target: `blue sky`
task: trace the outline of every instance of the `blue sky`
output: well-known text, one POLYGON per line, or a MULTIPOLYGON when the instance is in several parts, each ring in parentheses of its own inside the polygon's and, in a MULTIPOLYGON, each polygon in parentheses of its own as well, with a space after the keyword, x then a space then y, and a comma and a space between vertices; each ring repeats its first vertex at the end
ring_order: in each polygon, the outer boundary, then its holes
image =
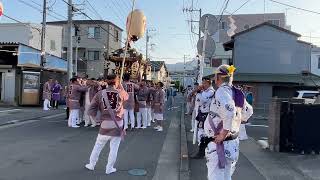
MULTIPOLYGON (((167 63, 175 63, 179 61, 183 61, 183 55, 189 55, 191 57, 196 55, 196 49, 195 45, 197 41, 197 36, 190 33, 190 26, 186 20, 190 18, 191 14, 186 14, 182 12, 183 7, 191 7, 191 0, 136 0, 136 7, 143 10, 147 18, 147 27, 157 31, 151 32, 152 36, 150 43, 156 44, 150 54, 156 60, 166 60, 167 63)), ((265 0, 266 4, 265 13, 287 12, 287 24, 292 26, 292 30, 306 36, 312 35, 311 42, 320 45, 320 22, 319 24, 320 15, 313 14, 276 4, 268 0, 265 0)), ((99 15, 105 20, 111 21, 124 29, 126 17, 130 10, 129 7, 132 0, 89 0, 92 5, 98 14, 92 11, 88 3, 82 7, 87 14, 94 19, 100 19, 99 15)), ((21 21, 39 23, 42 17, 39 11, 25 5, 21 1, 27 2, 40 9, 42 8, 36 4, 42 4, 42 0, 2 0, 4 7, 4 13, 21 21)), ((196 8, 201 7, 204 13, 219 14, 224 0, 193 0, 196 8)), ((315 11, 320 12, 320 0, 278 0, 278 1, 303 8, 315 11)), ((252 0, 238 11, 238 14, 264 13, 264 0, 252 0)), ((49 13, 60 18, 67 16, 67 5, 61 0, 48 0, 50 6, 52 6, 51 10, 60 15, 56 15, 49 11, 49 13)), ((227 10, 232 12, 243 4, 247 0, 230 0, 227 10)), ((145 39, 143 38, 134 46, 144 53, 145 51, 145 39)), ((76 3, 80 4, 86 0, 72 0, 76 3)), ((48 21, 53 21, 58 19, 48 16, 48 21)), ((12 22, 3 17, 0 22, 12 22)), ((310 41, 310 38, 306 37, 302 40, 310 41)), ((77 15, 76 18, 81 19, 81 15, 77 15)), ((194 19, 198 16, 194 13, 194 19)))

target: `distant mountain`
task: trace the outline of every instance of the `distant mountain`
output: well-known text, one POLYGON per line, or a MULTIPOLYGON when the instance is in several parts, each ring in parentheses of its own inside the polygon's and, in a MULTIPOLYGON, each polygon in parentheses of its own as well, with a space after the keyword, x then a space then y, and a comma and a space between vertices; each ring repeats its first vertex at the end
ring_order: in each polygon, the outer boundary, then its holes
MULTIPOLYGON (((184 71, 184 64, 183 62, 179 62, 175 64, 166 64, 166 66, 169 72, 180 72, 184 71)), ((186 70, 192 70, 197 67, 197 61, 187 61, 186 64, 186 70)))

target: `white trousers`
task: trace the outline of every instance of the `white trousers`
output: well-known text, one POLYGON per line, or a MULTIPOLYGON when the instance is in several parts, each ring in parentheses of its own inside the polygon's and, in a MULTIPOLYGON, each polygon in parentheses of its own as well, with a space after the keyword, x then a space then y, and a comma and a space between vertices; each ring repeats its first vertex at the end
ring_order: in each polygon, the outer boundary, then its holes
POLYGON ((99 158, 99 156, 102 150, 108 141, 110 140, 110 148, 107 165, 106 164, 106 169, 107 171, 113 168, 116 161, 119 147, 121 141, 121 137, 115 137, 103 135, 98 134, 95 144, 90 156, 90 164, 94 166, 95 166, 99 158))
POLYGON ((247 140, 248 138, 246 131, 246 129, 245 124, 241 124, 240 127, 239 136, 239 140, 247 140))
POLYGON ((192 113, 191 124, 192 126, 192 130, 195 130, 195 128, 196 124, 195 126, 196 121, 196 117, 197 113, 195 108, 192 113))
POLYGON ((191 102, 187 102, 186 105, 186 113, 189 114, 191 110, 191 102))
POLYGON ((134 128, 135 126, 135 122, 134 109, 124 109, 124 128, 127 129, 128 127, 129 118, 130 118, 131 128, 134 128))
POLYGON ((50 103, 49 99, 45 99, 43 103, 43 110, 49 110, 50 104, 50 103))
POLYGON ((151 122, 153 119, 153 115, 151 107, 148 107, 147 110, 147 125, 150 126, 151 126, 151 122))
MULTIPOLYGON (((207 164, 206 162, 208 173, 208 180, 232 180, 232 176, 235 170, 236 165, 238 158, 234 161, 232 161, 227 158, 227 161, 224 169, 220 169, 218 165, 218 155, 216 151, 212 151, 217 148, 215 148, 215 144, 213 143, 209 143, 207 148, 206 149, 206 154, 207 164), (211 145, 214 144, 214 148, 213 149, 211 145)), ((238 143, 238 140, 232 140, 236 143, 238 143)), ((238 153, 239 153, 239 151, 235 152, 238 153)))
POLYGON ((79 109, 74 109, 70 110, 70 112, 68 122, 68 126, 71 127, 75 127, 79 118, 79 109))
POLYGON ((147 121, 148 123, 147 116, 147 108, 139 108, 139 112, 137 114, 137 126, 138 128, 142 127, 142 126, 146 128, 147 126, 147 121))

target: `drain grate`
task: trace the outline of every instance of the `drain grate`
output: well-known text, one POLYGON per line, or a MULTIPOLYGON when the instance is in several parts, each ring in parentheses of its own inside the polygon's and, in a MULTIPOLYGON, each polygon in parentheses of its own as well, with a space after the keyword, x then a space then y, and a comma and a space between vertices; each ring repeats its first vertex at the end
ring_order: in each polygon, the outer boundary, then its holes
POLYGON ((145 176, 147 173, 148 172, 144 169, 132 169, 128 171, 129 174, 135 176, 145 176))

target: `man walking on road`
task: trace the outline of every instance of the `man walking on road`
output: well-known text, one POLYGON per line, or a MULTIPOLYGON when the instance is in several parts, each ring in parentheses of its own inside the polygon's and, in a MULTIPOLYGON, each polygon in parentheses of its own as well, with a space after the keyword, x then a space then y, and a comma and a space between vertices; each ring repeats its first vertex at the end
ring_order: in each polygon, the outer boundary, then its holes
POLYGON ((124 129, 128 129, 129 119, 130 118, 131 129, 132 131, 135 127, 135 117, 134 113, 135 101, 134 95, 135 97, 135 93, 139 88, 139 86, 132 82, 130 82, 130 74, 124 74, 123 80, 124 78, 123 86, 125 90, 128 94, 128 100, 124 102, 124 129))
POLYGON ((88 110, 90 106, 92 100, 95 95, 98 91, 98 86, 99 86, 95 81, 95 79, 91 79, 86 81, 88 82, 86 83, 88 90, 85 94, 85 106, 84 115, 85 127, 89 126, 91 123, 91 127, 95 127, 96 125, 95 119, 92 117, 88 115, 88 110))
POLYGON ((94 147, 90 156, 90 162, 85 167, 90 170, 94 170, 99 157, 101 151, 104 147, 106 143, 110 140, 110 150, 108 158, 108 162, 106 168, 106 174, 110 174, 116 172, 116 170, 114 167, 117 157, 118 150, 121 140, 122 136, 124 136, 123 123, 123 113, 124 115, 123 103, 129 98, 128 94, 123 87, 119 82, 115 75, 108 75, 107 78, 108 87, 104 90, 100 91, 95 95, 88 111, 89 115, 95 117, 98 111, 102 112, 100 120, 101 122, 99 133, 94 147))
POLYGON ((80 85, 80 82, 78 82, 77 78, 72 78, 71 81, 71 83, 68 90, 69 90, 68 101, 69 101, 68 104, 70 112, 69 118, 68 121, 68 126, 74 128, 78 128, 80 127, 76 125, 79 120, 79 116, 80 104, 81 93, 86 92, 87 90, 87 88, 84 83, 84 86, 80 85))
POLYGON ((157 122, 157 127, 156 125, 155 129, 160 132, 163 131, 163 125, 162 125, 164 109, 164 92, 162 88, 164 86, 162 82, 158 82, 156 86, 156 89, 154 93, 153 105, 154 113, 154 118, 157 122))
POLYGON ((231 177, 235 169, 235 165, 238 160, 239 154, 239 138, 238 138, 241 121, 247 121, 253 113, 252 108, 246 101, 243 92, 239 89, 235 88, 232 84, 233 73, 235 69, 233 66, 225 65, 221 65, 217 70, 215 77, 215 83, 218 88, 213 98, 210 108, 210 113, 207 118, 204 125, 204 129, 206 137, 205 141, 206 143, 206 153, 208 173, 208 180, 231 180, 231 177))
POLYGON ((140 84, 140 86, 139 90, 137 94, 137 98, 139 106, 139 112, 137 114, 137 128, 139 128, 146 129, 147 127, 148 120, 147 119, 147 106, 146 102, 149 95, 149 90, 146 84, 145 80, 142 80, 140 84))
POLYGON ((52 89, 51 85, 53 81, 52 77, 51 79, 50 77, 49 80, 44 84, 43 89, 43 101, 44 99, 43 106, 43 110, 46 110, 44 111, 51 110, 48 108, 51 108, 50 102, 51 98, 51 93, 52 95, 51 90, 52 89))

